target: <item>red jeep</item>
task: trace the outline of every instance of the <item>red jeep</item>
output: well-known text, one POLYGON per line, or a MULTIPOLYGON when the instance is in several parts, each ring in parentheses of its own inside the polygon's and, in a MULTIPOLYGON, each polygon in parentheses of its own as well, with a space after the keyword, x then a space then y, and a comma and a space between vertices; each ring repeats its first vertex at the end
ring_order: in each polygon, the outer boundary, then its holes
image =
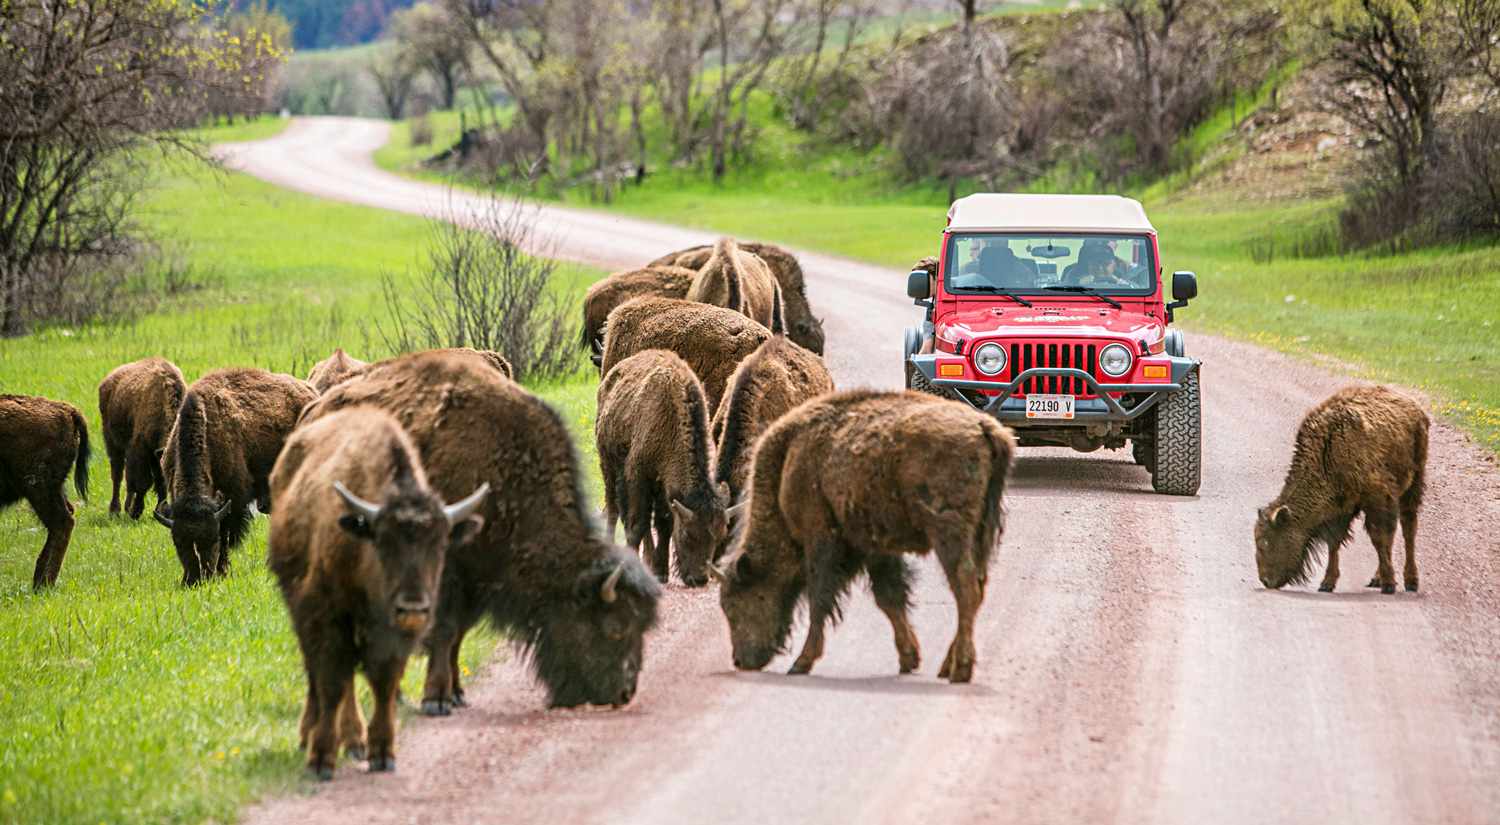
POLYGON ((923 325, 905 332, 906 386, 957 399, 993 415, 1015 430, 1021 446, 1068 446, 1083 452, 1131 445, 1135 461, 1149 470, 1156 492, 1194 496, 1201 482, 1200 361, 1186 357, 1182 332, 1169 328, 1175 310, 1197 295, 1196 278, 1190 271, 1172 274, 1172 302, 1165 302, 1157 235, 1138 201, 1114 196, 975 194, 952 203, 936 272, 918 268, 909 275, 908 294, 927 310, 923 325))

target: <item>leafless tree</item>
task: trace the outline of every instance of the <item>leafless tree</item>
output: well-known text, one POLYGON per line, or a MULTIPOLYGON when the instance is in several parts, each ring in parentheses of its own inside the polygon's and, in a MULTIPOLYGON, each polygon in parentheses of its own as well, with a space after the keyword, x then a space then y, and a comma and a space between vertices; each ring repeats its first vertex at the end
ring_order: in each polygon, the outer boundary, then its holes
POLYGON ((392 46, 373 56, 367 66, 367 71, 373 80, 387 115, 392 120, 400 119, 404 113, 417 77, 406 52, 398 47, 392 46))
MULTIPOLYGON (((405 53, 404 58, 410 65, 424 69, 433 79, 442 109, 450 109, 454 106, 459 88, 468 66, 470 42, 461 21, 452 14, 450 6, 429 0, 392 14, 388 33, 398 42, 405 53)), ((481 4, 484 0, 462 3, 466 9, 481 4)))

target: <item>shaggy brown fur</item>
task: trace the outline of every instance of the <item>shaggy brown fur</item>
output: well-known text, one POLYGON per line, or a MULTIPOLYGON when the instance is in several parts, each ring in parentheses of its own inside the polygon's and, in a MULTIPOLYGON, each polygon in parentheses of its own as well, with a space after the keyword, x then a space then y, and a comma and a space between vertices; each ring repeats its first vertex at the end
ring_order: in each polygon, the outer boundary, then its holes
POLYGON ((741 251, 732 238, 721 238, 715 245, 713 254, 699 271, 685 299, 736 310, 766 326, 774 333, 784 332, 783 320, 784 316, 780 286, 764 262, 754 255, 741 251))
POLYGON ((126 490, 124 509, 132 519, 139 519, 144 509, 144 496, 152 488, 159 503, 166 499, 166 486, 156 455, 164 446, 185 392, 186 385, 181 371, 168 360, 152 357, 125 364, 111 371, 101 383, 98 391, 103 437, 111 469, 112 495, 109 511, 112 516, 121 512, 120 486, 123 479, 126 490))
POLYGON ((757 445, 751 480, 750 510, 732 550, 714 574, 724 580, 720 602, 729 622, 736 668, 759 670, 786 645, 796 602, 806 597, 811 629, 790 673, 808 673, 823 652, 825 623, 840 618, 840 602, 856 574, 867 572, 877 604, 892 623, 902 673, 918 668, 919 648, 907 616, 911 573, 902 554, 936 553, 958 604, 958 628, 938 675, 957 683, 970 680, 975 662, 974 620, 983 599, 991 554, 1003 531, 1002 495, 1015 446, 1010 432, 992 418, 963 405, 917 393, 854 391, 825 396, 802 405, 773 424, 757 445))
POLYGON ((676 544, 676 568, 679 578, 690 587, 705 585, 710 556, 727 535, 728 487, 714 484, 710 469, 712 461, 706 402, 700 382, 686 362, 666 350, 646 350, 620 362, 606 374, 598 390, 596 439, 605 488, 607 529, 612 538, 616 521, 623 515, 627 545, 637 550, 644 540, 645 554, 659 581, 666 582, 670 546, 676 544), (653 520, 657 535, 653 543, 653 520))
POLYGON ((583 344, 591 349, 591 358, 597 366, 601 362, 604 345, 605 325, 609 313, 620 304, 637 297, 659 297, 681 299, 685 298, 697 275, 697 271, 674 266, 653 266, 644 268, 615 273, 590 286, 583 301, 583 344))
POLYGON ((711 416, 715 412, 729 378, 741 361, 772 336, 770 331, 758 323, 732 310, 689 301, 657 298, 638 298, 621 305, 610 314, 601 369, 605 374, 618 363, 639 352, 649 349, 664 349, 674 352, 687 362, 702 382, 711 416))
POLYGON ((1339 551, 1348 538, 1353 519, 1363 511, 1366 529, 1378 554, 1378 569, 1368 584, 1388 594, 1396 592, 1391 554, 1398 518, 1405 542, 1404 586, 1409 592, 1419 589, 1414 540, 1422 501, 1430 419, 1413 399, 1383 386, 1353 386, 1339 391, 1309 412, 1298 429, 1291 465, 1281 493, 1258 513, 1254 532, 1259 576, 1264 585, 1273 589, 1309 579, 1319 544, 1328 549, 1328 565, 1319 590, 1331 593, 1339 577, 1339 551))
MULTIPOLYGON (((781 288, 788 335, 801 346, 820 355, 824 352, 825 338, 822 322, 813 315, 806 293, 805 276, 798 259, 783 247, 767 243, 745 242, 738 244, 741 250, 757 256, 767 264, 781 288)), ((696 270, 703 268, 713 253, 714 246, 705 245, 672 252, 652 262, 647 266, 674 265, 696 270)))
POLYGON ((318 397, 311 385, 294 377, 251 368, 212 371, 189 386, 160 461, 170 495, 170 506, 159 505, 153 515, 170 530, 183 571, 182 585, 192 585, 208 577, 228 573, 230 551, 243 540, 251 518, 250 505, 257 502, 264 513, 270 510, 269 477, 276 460, 304 407, 318 397))
MULTIPOLYGON (((741 501, 747 486, 755 440, 775 421, 806 400, 835 391, 834 382, 821 358, 782 336, 774 336, 741 363, 730 380, 713 420, 713 433, 717 445, 715 479, 728 487, 733 502, 741 501)), ((722 554, 722 546, 715 551, 715 558, 722 554)))
POLYGON ((464 633, 486 613, 526 650, 554 705, 623 704, 634 695, 646 632, 654 624, 660 587, 636 557, 604 540, 580 489, 580 473, 566 426, 549 406, 475 359, 453 353, 429 352, 403 356, 371 367, 361 379, 340 385, 313 404, 304 415, 304 426, 342 408, 367 404, 393 413, 411 437, 437 491, 450 501, 487 482, 492 492, 479 511, 487 523, 474 541, 448 555, 436 614, 427 639, 429 662, 422 710, 443 716, 464 699, 456 661, 464 633))
POLYGON ((38 590, 56 583, 74 525, 73 506, 68 500, 65 489, 69 471, 73 471, 75 491, 86 501, 90 448, 86 422, 77 408, 68 403, 32 396, 0 395, 0 510, 22 499, 27 500, 46 530, 47 536, 34 568, 33 589, 38 590))
POLYGON ((302 651, 309 686, 299 730, 309 770, 323 780, 332 778, 340 744, 357 759, 366 755, 365 726, 354 691, 354 669, 363 668, 374 695, 375 712, 368 731, 368 759, 371 772, 395 769, 396 695, 407 659, 429 624, 447 551, 473 537, 483 525, 482 517, 471 515, 485 492, 452 506, 446 505, 429 483, 414 446, 394 418, 383 411, 362 407, 337 412, 292 433, 269 479, 274 508, 268 541, 268 564, 278 582, 302 651))
POLYGON ((326 392, 334 386, 358 375, 370 365, 366 362, 351 357, 341 348, 336 348, 334 352, 326 359, 317 363, 310 372, 307 381, 320 394, 326 392))

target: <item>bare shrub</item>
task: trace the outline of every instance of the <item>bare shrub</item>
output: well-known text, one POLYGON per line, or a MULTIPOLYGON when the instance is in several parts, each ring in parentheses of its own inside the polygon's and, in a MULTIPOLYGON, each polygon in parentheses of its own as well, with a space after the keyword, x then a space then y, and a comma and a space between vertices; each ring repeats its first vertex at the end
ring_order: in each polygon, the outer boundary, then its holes
POLYGON ((1500 234, 1500 112, 1475 111, 1442 118, 1437 157, 1427 175, 1423 187, 1423 212, 1437 238, 1462 240, 1500 234))
POLYGON ((430 117, 425 113, 409 119, 409 138, 412 146, 429 146, 433 140, 433 128, 430 117))
POLYGON ((432 246, 425 263, 403 282, 392 276, 383 277, 382 289, 390 321, 378 327, 387 346, 399 353, 445 347, 468 347, 499 352, 512 363, 518 380, 543 380, 569 375, 579 367, 576 323, 578 299, 558 283, 556 263, 544 256, 549 250, 536 242, 534 212, 519 202, 490 200, 475 214, 462 214, 451 208, 446 220, 432 223, 432 246))

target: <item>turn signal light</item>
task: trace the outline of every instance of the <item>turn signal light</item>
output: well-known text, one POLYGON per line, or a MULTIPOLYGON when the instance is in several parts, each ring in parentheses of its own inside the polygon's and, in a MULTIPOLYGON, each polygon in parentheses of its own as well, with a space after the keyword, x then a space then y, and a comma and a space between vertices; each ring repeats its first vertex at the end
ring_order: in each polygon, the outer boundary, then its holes
POLYGON ((964 373, 964 367, 962 363, 944 363, 938 365, 938 374, 942 377, 962 377, 964 373))
POLYGON ((1166 379, 1169 375, 1169 367, 1166 365, 1145 365, 1143 368, 1143 377, 1149 379, 1166 379))

